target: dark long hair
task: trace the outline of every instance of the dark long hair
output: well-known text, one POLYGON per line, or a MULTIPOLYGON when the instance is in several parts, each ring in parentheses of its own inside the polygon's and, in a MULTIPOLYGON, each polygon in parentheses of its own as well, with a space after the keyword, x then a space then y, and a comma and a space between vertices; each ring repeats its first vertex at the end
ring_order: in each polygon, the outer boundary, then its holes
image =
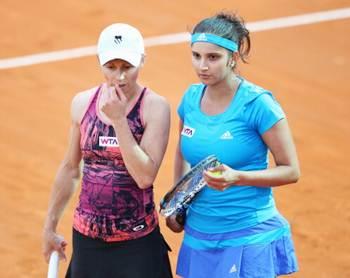
POLYGON ((220 12, 214 16, 204 19, 197 24, 193 29, 192 34, 199 33, 207 33, 214 34, 221 37, 234 41, 238 46, 238 52, 241 59, 244 63, 247 63, 247 59, 250 51, 251 45, 250 37, 248 29, 245 27, 244 20, 236 14, 232 13, 224 12, 220 12))

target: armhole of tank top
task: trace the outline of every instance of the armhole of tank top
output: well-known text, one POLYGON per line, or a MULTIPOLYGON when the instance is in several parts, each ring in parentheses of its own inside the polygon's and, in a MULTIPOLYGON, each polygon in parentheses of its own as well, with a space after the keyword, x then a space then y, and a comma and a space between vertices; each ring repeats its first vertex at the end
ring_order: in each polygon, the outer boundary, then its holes
POLYGON ((83 114, 83 116, 81 120, 80 119, 80 124, 82 123, 86 116, 87 112, 89 109, 92 103, 95 99, 99 93, 100 89, 101 89, 102 85, 100 85, 95 92, 90 98, 83 114))
POLYGON ((143 128, 145 127, 144 116, 144 104, 146 96, 148 93, 149 92, 146 87, 145 87, 142 93, 144 94, 141 101, 140 106, 140 120, 143 127, 143 128))

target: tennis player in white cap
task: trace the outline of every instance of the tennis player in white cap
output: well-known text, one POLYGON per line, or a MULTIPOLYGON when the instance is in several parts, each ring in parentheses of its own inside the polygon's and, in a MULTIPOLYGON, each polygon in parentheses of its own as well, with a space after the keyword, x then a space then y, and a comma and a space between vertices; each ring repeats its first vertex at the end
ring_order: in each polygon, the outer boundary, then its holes
POLYGON ((73 253, 66 277, 84 277, 163 278, 172 277, 168 254, 169 248, 159 230, 157 213, 153 199, 153 185, 167 146, 170 122, 170 107, 165 99, 138 82, 138 75, 144 63, 144 44, 142 36, 137 29, 127 24, 117 23, 106 27, 101 33, 97 45, 98 59, 106 81, 96 87, 77 94, 73 99, 71 107, 72 122, 69 142, 66 154, 59 168, 54 182, 44 229, 43 252, 47 261, 53 250, 58 250, 61 258, 66 258, 64 250, 67 243, 56 231, 60 217, 74 190, 74 181, 79 178, 79 161, 84 160, 81 182, 81 190, 73 221, 73 253))

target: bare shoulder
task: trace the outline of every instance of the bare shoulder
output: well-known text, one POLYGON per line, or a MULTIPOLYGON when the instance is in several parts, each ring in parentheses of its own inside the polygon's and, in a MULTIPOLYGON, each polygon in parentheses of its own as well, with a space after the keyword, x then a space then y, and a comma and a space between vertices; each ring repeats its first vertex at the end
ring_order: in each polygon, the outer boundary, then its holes
POLYGON ((168 102, 165 97, 162 96, 149 89, 146 95, 145 96, 143 108, 143 115, 144 121, 146 125, 150 122, 164 122, 164 124, 168 125, 170 120, 170 106, 168 102))
POLYGON ((168 102, 165 97, 164 97, 149 89, 146 95, 145 96, 145 109, 149 110, 158 109, 156 108, 161 109, 170 110, 170 106, 168 102))
POLYGON ((81 121, 87 109, 90 102, 98 88, 99 87, 95 87, 78 93, 73 97, 71 104, 71 113, 73 122, 80 124, 81 121))

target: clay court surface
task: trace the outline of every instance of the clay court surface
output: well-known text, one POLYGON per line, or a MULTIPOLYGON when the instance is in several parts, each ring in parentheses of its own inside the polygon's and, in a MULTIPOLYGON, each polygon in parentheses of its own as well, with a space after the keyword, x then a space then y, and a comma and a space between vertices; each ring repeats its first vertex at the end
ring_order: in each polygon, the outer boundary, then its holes
MULTIPOLYGON (((299 26, 252 32, 252 48, 250 64, 241 66, 240 71, 244 77, 272 91, 287 113, 297 147, 303 176, 297 184, 274 189, 279 209, 291 223, 301 270, 292 277, 309 278, 350 278, 350 170, 348 161, 350 153, 350 87, 349 82, 350 50, 350 18, 299 26)), ((0 149, 1 153, 0 198, 1 211, 0 216, 0 277, 46 277, 47 266, 41 254, 41 235, 51 184, 65 149, 70 121, 69 115, 70 101, 75 93, 94 86, 103 81, 94 55, 80 58, 0 70, 0 149)), ((2 0, 0 7, 0 59, 94 45, 101 29, 112 22, 126 22, 140 28, 145 38, 188 31, 201 17, 211 15, 221 9, 236 10, 249 22, 350 7, 349 1, 334 0, 286 1, 269 0, 261 1, 208 1, 172 1, 166 0, 144 1, 109 1, 105 0, 75 1, 18 1, 2 0)), ((189 84, 198 81, 191 68, 188 43, 148 47, 146 64, 141 74, 142 83, 166 97, 172 106, 172 126, 170 140, 166 155, 155 185, 157 203, 172 183, 173 156, 177 134, 177 124, 176 107, 184 90, 189 84)), ((71 224, 77 193, 64 213, 58 229, 71 244, 71 224)), ((171 256, 174 269, 182 235, 173 234, 166 229, 161 218, 161 226, 167 240, 173 249, 171 256)), ((68 263, 60 263, 60 278, 64 275, 68 263)), ((66 252, 70 255, 71 245, 66 252)))

